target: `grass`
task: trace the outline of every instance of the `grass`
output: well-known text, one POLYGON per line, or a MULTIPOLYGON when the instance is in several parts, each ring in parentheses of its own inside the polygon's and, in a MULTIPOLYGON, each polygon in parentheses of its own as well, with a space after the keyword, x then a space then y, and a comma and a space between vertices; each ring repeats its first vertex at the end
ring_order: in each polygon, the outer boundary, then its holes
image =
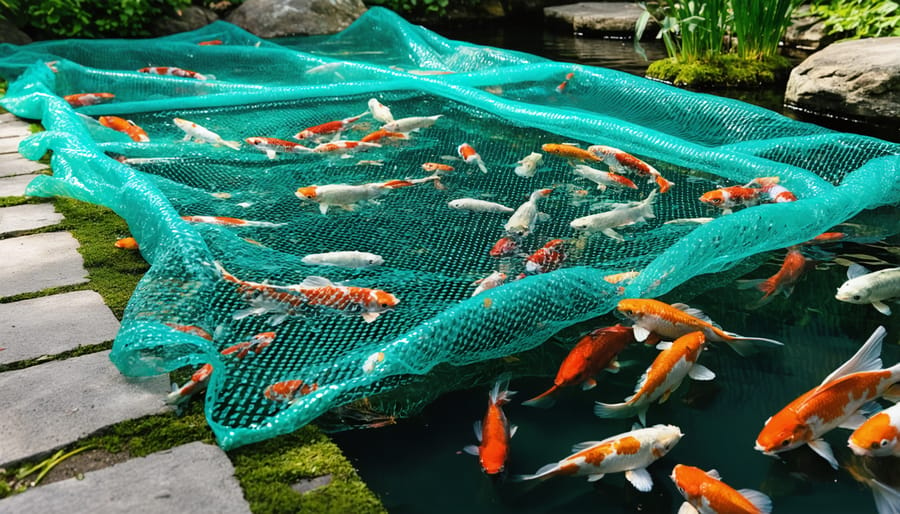
POLYGON ((734 32, 737 37, 737 52, 743 59, 757 59, 776 55, 778 51, 778 46, 787 29, 791 23, 791 14, 800 4, 802 0, 769 0, 765 1, 753 0, 731 0, 733 8, 733 22, 734 32))

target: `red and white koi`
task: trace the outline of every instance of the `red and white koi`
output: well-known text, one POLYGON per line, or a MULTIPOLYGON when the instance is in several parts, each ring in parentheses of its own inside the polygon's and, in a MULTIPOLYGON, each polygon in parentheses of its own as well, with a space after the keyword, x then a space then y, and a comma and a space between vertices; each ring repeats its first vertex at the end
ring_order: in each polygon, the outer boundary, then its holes
POLYGON ((94 105, 111 101, 115 98, 115 95, 111 93, 100 92, 96 93, 82 93, 63 96, 63 98, 67 103, 73 107, 80 107, 94 105))
POLYGON ((528 200, 519 206, 512 215, 504 226, 504 230, 509 234, 516 237, 523 237, 527 235, 531 232, 538 217, 539 212, 537 205, 537 201, 548 196, 552 193, 553 189, 547 188, 533 191, 528 200))
POLYGON ((641 201, 618 205, 611 210, 575 219, 569 224, 573 229, 587 234, 600 233, 621 242, 625 240, 623 236, 613 229, 645 221, 649 218, 654 218, 653 206, 656 190, 652 190, 647 197, 641 201))
POLYGON ((318 145, 312 149, 313 152, 320 153, 344 152, 364 150, 372 148, 378 148, 382 146, 376 143, 357 141, 341 140, 338 140, 324 143, 318 145))
POLYGON ((889 389, 900 381, 900 363, 883 370, 880 355, 886 330, 879 326, 854 356, 828 376, 820 385, 800 396, 767 420, 756 441, 755 449, 771 456, 796 448, 805 444, 830 463, 835 470, 839 466, 829 445, 821 436, 838 427, 856 429, 864 423, 865 418, 860 411, 867 403, 885 394, 889 389))
POLYGON ((386 182, 370 183, 358 185, 339 184, 299 187, 295 193, 298 198, 317 203, 322 214, 326 214, 330 207, 335 206, 350 211, 354 210, 359 203, 375 199, 393 189, 414 186, 413 182, 406 180, 395 180, 386 182))
POLYGON ((548 408, 555 404, 557 393, 564 388, 580 385, 583 391, 594 388, 597 384, 595 377, 604 369, 614 373, 618 372, 619 366, 616 357, 625 347, 634 341, 632 328, 619 325, 594 330, 581 338, 564 359, 561 364, 554 380, 554 385, 544 393, 522 403, 524 405, 542 408, 548 408))
POLYGON ((309 153, 313 150, 299 143, 268 137, 249 137, 244 139, 246 143, 265 153, 269 159, 275 159, 278 153, 309 153))
POLYGON ((570 72, 565 76, 565 80, 558 85, 557 85, 555 89, 558 93, 562 93, 566 88, 569 82, 574 76, 574 72, 570 72))
POLYGON ((284 402, 291 403, 300 396, 305 396, 317 390, 318 386, 317 383, 306 384, 303 380, 288 380, 275 383, 267 386, 263 393, 265 398, 272 401, 284 402))
POLYGON ((529 178, 533 177, 543 158, 542 154, 535 152, 533 152, 517 162, 518 166, 514 170, 515 174, 522 177, 529 178))
POLYGON ((671 425, 656 425, 652 427, 635 429, 600 441, 591 441, 579 443, 572 447, 573 454, 558 462, 549 464, 539 469, 535 474, 515 477, 519 480, 544 480, 557 476, 587 476, 589 482, 597 481, 609 473, 625 472, 626 479, 640 492, 652 491, 653 481, 646 468, 656 460, 666 455, 680 440, 683 436, 679 427, 671 425))
POLYGON ((127 134, 133 141, 140 142, 149 142, 150 139, 148 135, 140 126, 129 120, 114 116, 102 116, 98 118, 100 124, 106 127, 127 134))
POLYGON ((498 203, 482 200, 470 198, 463 198, 450 201, 448 205, 450 208, 475 212, 504 213, 510 213, 514 212, 514 209, 498 203))
POLYGON ((558 269, 567 256, 565 249, 565 241, 561 239, 555 239, 548 242, 542 247, 526 258, 525 265, 525 273, 530 275, 546 273, 558 269))
POLYGON ((463 143, 457 147, 457 152, 461 159, 470 164, 476 164, 483 173, 487 173, 487 169, 485 164, 481 157, 473 147, 467 143, 463 143))
POLYGON ((573 173, 578 176, 584 178, 597 184, 597 189, 604 191, 609 187, 616 187, 638 189, 633 181, 622 175, 617 174, 613 172, 606 172, 584 165, 575 165, 573 173))
POLYGON ((242 360, 251 352, 257 355, 274 341, 276 334, 275 332, 263 332, 253 336, 251 340, 238 343, 222 350, 220 353, 225 356, 230 355, 234 355, 238 360, 242 360))
POLYGON ((478 456, 483 472, 489 475, 498 475, 504 471, 509 452, 509 441, 516 433, 517 427, 510 424, 504 413, 502 408, 516 392, 508 390, 508 376, 501 376, 494 385, 489 394, 488 408, 482 421, 475 421, 474 426, 474 431, 480 446, 468 445, 463 450, 467 453, 478 456))
POLYGON ((487 290, 500 286, 507 280, 507 276, 504 272, 496 271, 486 277, 476 281, 472 284, 477 286, 471 296, 475 296, 487 290))
POLYGON ((881 313, 890 316, 892 311, 885 301, 892 298, 900 297, 900 267, 890 268, 871 272, 863 266, 855 263, 848 267, 847 276, 848 280, 838 288, 835 298, 841 301, 856 304, 870 304, 881 313))
POLYGON ((663 178, 658 171, 647 163, 619 149, 603 145, 595 145, 588 148, 588 151, 596 155, 600 156, 604 163, 610 167, 610 170, 619 173, 629 171, 638 175, 649 177, 649 182, 658 184, 660 193, 666 193, 674 183, 663 178))
POLYGON ((333 266, 347 268, 365 268, 381 266, 384 262, 383 256, 371 253, 356 251, 339 251, 307 255, 301 259, 301 262, 308 265, 333 266))
POLYGON ((340 120, 332 121, 304 129, 293 136, 295 139, 302 140, 315 138, 319 138, 326 135, 339 134, 351 124, 368 114, 368 110, 360 115, 350 117, 340 120))
POLYGON ((284 225, 284 223, 275 223, 263 221, 254 221, 237 218, 221 216, 181 216, 183 220, 194 223, 201 223, 225 226, 263 227, 279 227, 284 225))
POLYGON ((765 304, 779 293, 783 293, 786 297, 791 294, 796 283, 802 275, 808 264, 806 257, 796 248, 790 248, 778 272, 767 279, 749 280, 738 281, 738 287, 742 289, 755 288, 764 293, 761 299, 753 304, 754 308, 765 304))
POLYGON ((489 255, 496 258, 507 257, 515 255, 519 248, 519 243, 517 239, 508 236, 499 239, 489 251, 489 255))
POLYGON ((226 141, 221 136, 198 124, 190 121, 179 118, 174 118, 173 121, 178 128, 185 132, 185 136, 182 141, 188 141, 193 140, 198 143, 209 143, 215 146, 223 145, 236 150, 240 149, 240 141, 226 141))
POLYGON ((797 197, 792 192, 780 185, 780 177, 759 177, 748 183, 746 187, 753 185, 759 185, 766 202, 771 203, 780 203, 797 201, 797 197))
POLYGON ((193 396, 205 390, 207 386, 214 367, 210 364, 206 364, 193 373, 191 377, 183 386, 179 387, 176 383, 172 383, 172 390, 165 399, 165 403, 169 405, 180 405, 187 401, 193 396))
POLYGON ((621 313, 634 322, 633 326, 635 338, 639 342, 646 341, 651 332, 666 340, 673 340, 695 331, 702 331, 707 342, 725 342, 739 354, 743 356, 753 353, 756 345, 766 345, 783 346, 780 342, 765 338, 747 337, 724 331, 716 325, 701 311, 680 303, 670 305, 653 299, 622 299, 616 307, 621 313))
POLYGON ((698 199, 702 202, 718 208, 722 209, 724 215, 732 213, 735 207, 747 207, 754 206, 760 203, 760 189, 743 186, 731 186, 706 192, 698 199))
POLYGON ((390 123, 394 121, 394 118, 389 108, 379 102, 376 98, 371 98, 368 102, 369 111, 374 119, 384 124, 390 123))
POLYGON ((596 402, 594 412, 600 418, 623 418, 637 415, 642 425, 646 425, 646 412, 651 404, 655 402, 664 403, 688 375, 695 380, 713 380, 716 374, 696 361, 705 347, 706 339, 703 332, 697 331, 685 335, 670 343, 661 343, 658 347, 663 349, 641 377, 635 389, 635 393, 627 398, 624 403, 612 404, 596 402))
POLYGON ((209 341, 213 341, 213 336, 201 327, 194 325, 184 325, 173 323, 167 322, 163 324, 177 331, 188 334, 193 335, 200 337, 209 341))
POLYGON ((433 126, 442 115, 433 115, 435 116, 421 117, 410 117, 398 119, 383 125, 381 129, 392 132, 397 132, 408 133, 433 126))
POLYGON ((769 497, 761 492, 750 489, 736 490, 724 483, 716 469, 705 472, 699 468, 679 464, 674 467, 671 478, 686 501, 677 512, 681 514, 767 514, 772 511, 772 503, 769 497))
POLYGON ((542 145, 542 150, 547 153, 549 153, 563 157, 572 161, 601 161, 602 159, 593 153, 570 144, 559 144, 549 143, 542 145))
POLYGON ((848 445, 854 453, 861 456, 880 457, 891 455, 900 458, 900 402, 872 416, 855 430, 848 439, 848 445))
POLYGON ((200 80, 214 79, 214 76, 210 75, 203 75, 193 71, 175 67, 145 67, 136 71, 147 74, 172 76, 184 78, 190 78, 200 80))

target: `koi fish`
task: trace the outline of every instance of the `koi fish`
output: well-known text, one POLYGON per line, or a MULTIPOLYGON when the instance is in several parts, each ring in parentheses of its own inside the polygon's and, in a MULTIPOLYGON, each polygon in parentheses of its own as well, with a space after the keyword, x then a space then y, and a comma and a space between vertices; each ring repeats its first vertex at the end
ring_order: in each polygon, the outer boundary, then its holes
POLYGON ((433 115, 435 116, 423 117, 412 117, 402 118, 385 124, 380 128, 392 132, 397 132, 408 133, 433 126, 442 115, 433 115))
POLYGON ((490 256, 499 258, 502 257, 506 257, 514 255, 518 249, 519 245, 517 240, 511 237, 503 237, 495 243, 489 252, 490 256))
POLYGON ((253 221, 230 217, 220 216, 201 216, 181 216, 183 220, 194 223, 201 223, 225 226, 265 227, 279 227, 284 225, 284 223, 276 223, 261 221, 253 221))
POLYGON ((514 173, 519 176, 527 178, 533 177, 543 158, 542 154, 535 152, 533 152, 517 162, 518 166, 514 169, 514 173))
POLYGON ((852 433, 848 440, 848 445, 854 453, 861 456, 880 457, 891 455, 896 457, 900 456, 900 403, 895 405, 876 414, 867 420, 852 433))
POLYGON ((371 253, 356 251, 339 251, 307 255, 300 260, 305 264, 310 265, 333 266, 348 268, 364 268, 380 266, 384 263, 384 259, 379 255, 371 253))
POLYGON ((679 510, 679 514, 725 514, 729 513, 768 514, 772 509, 772 503, 769 497, 761 492, 750 489, 736 490, 724 483, 716 469, 705 472, 700 468, 678 464, 674 467, 671 478, 686 501, 679 510))
POLYGON ((106 127, 127 134, 133 141, 140 142, 149 142, 150 140, 149 136, 143 129, 133 122, 116 116, 102 116, 98 118, 100 124, 106 127))
POLYGON ((625 240, 623 236, 613 229, 620 227, 627 226, 655 217, 653 210, 653 202, 655 198, 656 190, 652 190, 645 200, 618 205, 612 210, 575 219, 569 224, 575 231, 582 231, 588 234, 599 232, 620 242, 625 240))
POLYGON ((642 425, 646 425, 646 412, 651 404, 655 402, 664 403, 681 384, 687 375, 696 380, 706 381, 715 379, 715 374, 696 361, 703 350, 706 342, 703 332, 695 331, 680 337, 670 344, 661 342, 658 348, 663 348, 641 377, 635 389, 635 393, 627 398, 624 403, 612 404, 596 402, 594 412, 600 418, 623 418, 637 415, 642 425))
POLYGON ((604 276, 603 279, 605 281, 612 284, 619 284, 625 282, 630 282, 635 278, 641 273, 638 271, 628 271, 604 276))
POLYGON ((666 225, 681 225, 704 224, 708 223, 716 219, 711 217, 699 217, 695 218, 680 218, 667 221, 662 224, 666 225))
POLYGON ((402 187, 408 187, 414 185, 412 182, 403 180, 395 180, 387 182, 369 183, 358 185, 337 184, 318 186, 309 186, 297 188, 295 195, 302 200, 308 200, 319 204, 321 214, 327 214, 328 209, 333 205, 352 212, 360 202, 371 200, 380 196, 389 190, 402 187))
POLYGON ((556 401, 556 396, 561 389, 577 385, 581 385, 582 390, 588 390, 593 388, 598 384, 595 378, 603 368, 613 373, 618 373, 619 367, 616 357, 626 346, 634 341, 632 328, 619 325, 594 330, 581 338, 564 359, 561 364, 554 380, 554 385, 544 393, 522 403, 522 405, 543 408, 552 407, 556 401))
POLYGON ((289 403, 295 400, 298 396, 305 396, 319 389, 317 383, 307 384, 301 380, 289 380, 280 382, 267 386, 263 393, 265 398, 272 401, 285 402, 289 403))
POLYGON ((401 139, 408 139, 408 135, 404 133, 400 132, 393 132, 387 131, 383 129, 378 130, 370 133, 363 137, 360 141, 364 143, 375 142, 379 141, 384 138, 401 139))
POLYGON ((525 273, 529 275, 545 273, 558 269, 567 256, 564 250, 565 242, 561 239, 555 239, 550 241, 527 258, 525 264, 525 273))
POLYGON ((389 108, 379 102, 376 98, 371 98, 368 102, 369 111, 374 119, 384 124, 392 123, 395 120, 389 108))
POLYGON ((487 173, 487 168, 481 157, 472 146, 467 143, 462 143, 457 149, 458 155, 466 162, 470 164, 476 164, 483 173, 487 173))
POLYGON ((221 45, 224 43, 220 40, 216 39, 212 40, 204 41, 198 43, 198 45, 202 46, 221 45))
POLYGON ((448 202, 448 207, 459 210, 465 210, 475 212, 506 213, 514 212, 514 209, 498 203, 470 198, 463 198, 448 202))
POLYGON ((637 186, 628 178, 613 172, 606 172, 584 165, 576 165, 573 171, 576 175, 591 181, 597 184, 597 189, 604 191, 609 187, 619 187, 637 189, 637 186))
POLYGON ((111 93, 84 93, 68 95, 64 96, 63 98, 67 103, 73 107, 77 107, 88 106, 108 102, 115 98, 115 95, 111 93))
POLYGON ((652 332, 667 340, 673 340, 695 331, 703 332, 706 340, 710 342, 725 342, 740 355, 745 356, 753 353, 755 345, 760 344, 783 346, 780 342, 765 338, 747 337, 724 331, 716 325, 701 311, 680 303, 670 305, 653 299, 623 299, 618 304, 616 309, 634 322, 634 333, 636 341, 645 341, 652 332))
POLYGON ((807 245, 814 245, 832 243, 838 242, 843 240, 847 238, 848 234, 841 232, 826 232, 817 236, 811 240, 800 244, 807 245))
POLYGON ((565 80, 558 85, 555 89, 557 93, 561 93, 565 90, 567 86, 569 81, 574 77, 574 72, 570 72, 565 76, 565 80))
POLYGON ((674 183, 665 179, 661 175, 656 169, 645 162, 621 150, 612 147, 601 145, 595 145, 588 148, 589 152, 602 157, 603 162, 609 166, 611 171, 619 173, 626 171, 630 171, 638 175, 650 177, 649 182, 657 184, 661 193, 666 193, 674 183))
POLYGON ((276 332, 265 332, 254 335, 250 341, 245 341, 231 346, 219 352, 225 356, 234 354, 237 359, 241 360, 251 352, 257 355, 261 353, 263 349, 270 345, 274 340, 276 332))
POLYGON ((573 454, 556 463, 551 463, 537 470, 535 474, 516 477, 517 480, 543 480, 557 476, 587 476, 589 482, 597 481, 609 473, 625 472, 626 479, 639 491, 646 492, 652 490, 653 482, 646 468, 656 460, 666 455, 680 440, 683 435, 679 427, 671 425, 656 425, 652 427, 635 429, 600 441, 591 441, 579 443, 572 447, 573 454))
POLYGON ((315 138, 331 134, 339 134, 351 124, 368 114, 368 110, 360 115, 350 117, 340 120, 332 121, 304 129, 293 136, 296 139, 301 140, 315 138))
POLYGON ((422 169, 428 172, 447 172, 454 171, 455 167, 441 163, 427 162, 422 164, 422 169))
POLYGON ((767 202, 772 203, 780 203, 797 201, 797 197, 792 192, 780 185, 780 177, 760 177, 751 181, 747 186, 754 185, 759 185, 761 190, 764 194, 767 202))
POLYGON ((503 284, 507 280, 507 275, 499 271, 495 271, 486 277, 476 281, 471 285, 477 285, 477 287, 471 296, 475 296, 489 289, 491 289, 503 284))
POLYGON ((489 475, 497 475, 503 472, 509 452, 509 441, 516 433, 518 427, 509 424, 502 408, 516 392, 508 390, 509 376, 501 376, 497 381, 489 394, 488 408, 483 420, 474 422, 474 432, 480 444, 479 446, 469 445, 462 450, 472 455, 478 456, 483 472, 489 475))
POLYGON ((313 150, 298 143, 270 137, 249 137, 244 139, 246 143, 265 153, 269 159, 275 159, 278 153, 307 153, 313 150))
POLYGON ((175 125, 186 133, 182 141, 188 141, 193 140, 198 143, 209 143, 215 146, 223 145, 236 150, 240 149, 240 142, 236 141, 227 141, 217 134, 193 122, 179 118, 173 118, 175 125))
POLYGON ((873 462, 874 459, 866 459, 859 462, 851 461, 850 465, 846 466, 847 470, 854 479, 862 483, 871 489, 877 513, 880 514, 896 514, 900 513, 900 491, 896 487, 892 487, 883 482, 878 479, 878 474, 884 476, 890 474, 890 466, 879 466, 881 469, 877 475, 869 465, 878 463, 878 461, 873 462))
POLYGON ((841 301, 856 304, 870 304, 883 315, 891 315, 891 308, 883 301, 900 296, 900 267, 885 269, 873 272, 862 266, 854 263, 848 269, 847 276, 848 280, 838 288, 835 298, 841 301))
POLYGON ((739 206, 748 207, 757 205, 760 201, 760 194, 761 190, 743 186, 732 186, 705 192, 699 199, 700 201, 721 209, 725 215, 732 213, 734 208, 739 206))
POLYGON ((184 325, 166 322, 165 325, 177 331, 193 335, 200 337, 209 341, 213 341, 213 336, 206 331, 202 328, 198 326, 192 325, 184 325))
POLYGON ((203 75, 193 71, 175 67, 145 67, 136 71, 143 73, 157 75, 163 75, 202 80, 214 79, 214 76, 210 75, 203 75))
POLYGON ((792 292, 796 283, 802 275, 809 261, 795 248, 790 248, 778 272, 767 279, 750 280, 738 281, 738 287, 744 289, 753 287, 764 293, 761 299, 754 303, 753 308, 758 307, 767 303, 778 293, 783 293, 787 298, 792 292))
POLYGON ((139 246, 135 238, 131 237, 128 237, 117 240, 114 244, 116 248, 130 250, 138 250, 139 246))
POLYGON ((354 150, 361 150, 371 148, 378 148, 382 145, 376 143, 356 141, 340 140, 320 144, 313 148, 312 151, 318 153, 327 153, 354 150))
POLYGON ((165 403, 168 405, 178 406, 189 400, 193 396, 205 390, 208 383, 214 367, 210 364, 206 364, 193 373, 191 377, 183 386, 179 387, 176 383, 172 383, 172 391, 166 396, 165 403))
POLYGON ((544 152, 554 154, 570 160, 587 161, 601 161, 601 158, 591 152, 569 144, 545 144, 541 146, 544 152))
POLYGON ((553 190, 548 188, 533 191, 528 200, 519 206, 504 226, 505 231, 512 236, 523 237, 530 233, 533 228, 538 216, 537 201, 550 195, 553 190))
POLYGON ((820 456, 829 462, 835 470, 839 466, 828 443, 823 440, 822 435, 838 427, 857 429, 866 418, 859 412, 867 403, 885 394, 891 386, 900 382, 900 363, 883 370, 880 356, 883 339, 886 333, 885 327, 878 327, 854 356, 828 376, 819 386, 803 394, 767 420, 756 441, 755 449, 771 456, 806 444, 820 456))

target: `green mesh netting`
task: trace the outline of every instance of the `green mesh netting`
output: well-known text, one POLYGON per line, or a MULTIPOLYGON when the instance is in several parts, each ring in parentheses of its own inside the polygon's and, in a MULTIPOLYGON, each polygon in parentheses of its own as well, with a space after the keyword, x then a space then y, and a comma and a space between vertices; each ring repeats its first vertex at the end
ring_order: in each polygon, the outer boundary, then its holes
MULTIPOLYGON (((375 7, 344 32, 284 47, 261 40, 221 21, 194 32, 152 40, 58 41, 0 47, 0 74, 13 81, 2 105, 19 116, 41 119, 47 130, 23 142, 20 153, 35 159, 52 149, 53 176, 39 176, 27 189, 31 196, 63 195, 110 207, 127 221, 151 267, 132 297, 110 357, 125 375, 144 376, 209 362, 215 367, 205 401, 207 417, 222 447, 229 448, 292 431, 334 408, 391 390, 402 399, 402 386, 440 364, 465 365, 533 348, 560 329, 610 311, 621 297, 656 297, 693 277, 730 268, 748 256, 808 240, 864 210, 899 201, 900 145, 824 129, 732 100, 688 92, 611 70, 553 62, 524 54, 449 41, 375 7), (655 200, 656 218, 620 230, 628 240, 620 243, 602 234, 578 238, 568 223, 605 205, 644 199, 654 186, 638 179, 639 191, 611 189, 603 193, 574 175, 565 159, 548 154, 533 179, 513 174, 514 163, 546 143, 616 146, 650 163, 675 185, 655 200), (395 117, 443 115, 434 126, 346 159, 340 154, 282 154, 273 160, 246 144, 239 150, 184 141, 172 118, 194 121, 231 141, 257 135, 287 139, 303 128, 363 113, 371 97, 390 107, 395 117), (271 313, 234 317, 252 306, 215 268, 215 261, 242 280, 275 285, 298 284, 313 274, 351 286, 381 289, 399 297, 399 305, 373 322, 333 309, 299 308, 275 327, 271 313), (487 252, 502 235, 508 214, 462 212, 448 208, 448 201, 469 196, 516 207, 538 188, 555 188, 538 206, 547 215, 521 243, 527 254, 554 238, 567 239, 570 256, 561 270, 516 280, 472 298, 472 282, 500 268, 513 277, 524 269, 522 257, 495 259, 487 252), (454 165, 440 189, 424 184, 396 189, 351 211, 332 209, 325 215, 293 194, 300 186, 354 184, 427 177, 420 165, 432 161, 454 165), (722 217, 697 200, 703 192, 773 175, 800 198, 798 202, 760 205, 722 217), (306 254, 355 249, 382 255, 385 265, 360 270, 302 264, 306 254), (122 116, 145 128, 152 141, 141 144, 96 123, 100 115, 122 116), (241 360, 219 352, 264 331, 276 331, 273 344, 241 360), (317 385, 291 402, 266 399, 263 390, 286 379, 317 385), (216 76, 208 81, 136 73, 145 66, 174 66, 216 76), (490 171, 483 175, 475 165, 443 159, 465 141, 477 149, 490 171), (85 92, 113 92, 113 102, 73 109, 60 96, 85 92), (190 215, 225 216, 276 224, 238 227, 185 222, 190 215), (624 288, 602 280, 605 275, 633 269, 642 273, 624 288), (173 330, 166 323, 204 327, 214 340, 173 330), (673 218, 717 217, 706 225, 664 224, 673 218), (560 93, 556 86, 573 71, 569 85, 560 93), (198 46, 211 38, 225 42, 219 46, 198 46), (421 74, 423 69, 453 74, 421 74)), ((356 140, 380 125, 368 117, 351 126, 341 137, 356 140)), ((458 384, 434 384, 433 390, 467 386, 461 374, 458 384)))

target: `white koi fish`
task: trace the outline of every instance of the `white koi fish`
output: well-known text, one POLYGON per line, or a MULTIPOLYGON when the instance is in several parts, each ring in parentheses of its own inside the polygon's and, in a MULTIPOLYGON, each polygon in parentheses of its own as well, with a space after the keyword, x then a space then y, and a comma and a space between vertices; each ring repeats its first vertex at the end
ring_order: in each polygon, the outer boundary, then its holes
POLYGON ((873 272, 860 265, 854 263, 848 269, 847 275, 848 280, 841 285, 837 291, 835 298, 841 301, 856 304, 870 304, 883 315, 891 315, 891 308, 883 301, 900 296, 900 267, 885 269, 873 272))
POLYGON ((424 117, 413 117, 403 118, 387 123, 380 128, 392 132, 399 132, 406 133, 433 126, 442 115, 434 115, 436 116, 424 117))
POLYGON ((209 143, 215 146, 223 145, 236 150, 240 149, 240 142, 236 141, 227 141, 217 134, 193 122, 179 118, 173 118, 175 125, 186 133, 183 141, 193 140, 198 143, 209 143))
POLYGON ((183 386, 179 387, 176 383, 172 383, 172 391, 166 396, 165 403, 168 405, 179 406, 187 401, 195 395, 205 390, 207 386, 214 367, 210 364, 205 364, 192 374, 191 378, 183 386))
POLYGON ((364 268, 380 266, 384 263, 384 259, 379 255, 365 252, 355 251, 339 251, 333 252, 306 255, 301 260, 304 264, 311 265, 334 266, 348 268, 364 268))
POLYGON ((478 212, 505 213, 514 212, 514 209, 498 203, 482 200, 470 198, 464 198, 450 201, 447 206, 454 209, 478 212))
POLYGON ((628 178, 612 172, 605 172, 586 165, 575 165, 573 173, 578 176, 586 179, 597 184, 597 189, 604 191, 609 187, 619 187, 637 189, 637 186, 628 178))
POLYGON ((486 277, 476 281, 472 284, 478 286, 472 294, 471 296, 475 296, 489 289, 491 289, 503 284, 507 278, 506 274, 499 271, 495 271, 486 277))
POLYGON ((384 124, 388 124, 395 121, 393 116, 389 108, 379 102, 376 98, 371 98, 368 102, 369 111, 374 119, 384 124))
POLYGON ((523 237, 530 233, 533 228, 539 214, 537 206, 537 201, 550 195, 553 190, 548 188, 536 190, 530 195, 529 199, 518 207, 503 227, 509 235, 523 237))
POLYGON ((543 158, 542 154, 535 152, 533 152, 516 163, 519 165, 514 169, 514 173, 519 176, 527 178, 533 177, 543 158))
POLYGON ((656 190, 652 190, 645 200, 617 206, 612 210, 575 219, 569 224, 573 229, 590 234, 599 232, 622 243, 625 240, 623 236, 614 230, 614 228, 630 225, 644 221, 648 218, 654 218, 653 206, 656 190))
POLYGON ((318 186, 309 186, 298 188, 295 195, 302 200, 308 200, 319 204, 320 213, 325 214, 332 205, 350 211, 354 210, 358 203, 376 198, 390 190, 401 187, 408 187, 414 185, 412 182, 404 180, 394 180, 385 182, 369 183, 359 185, 337 184, 318 186))

